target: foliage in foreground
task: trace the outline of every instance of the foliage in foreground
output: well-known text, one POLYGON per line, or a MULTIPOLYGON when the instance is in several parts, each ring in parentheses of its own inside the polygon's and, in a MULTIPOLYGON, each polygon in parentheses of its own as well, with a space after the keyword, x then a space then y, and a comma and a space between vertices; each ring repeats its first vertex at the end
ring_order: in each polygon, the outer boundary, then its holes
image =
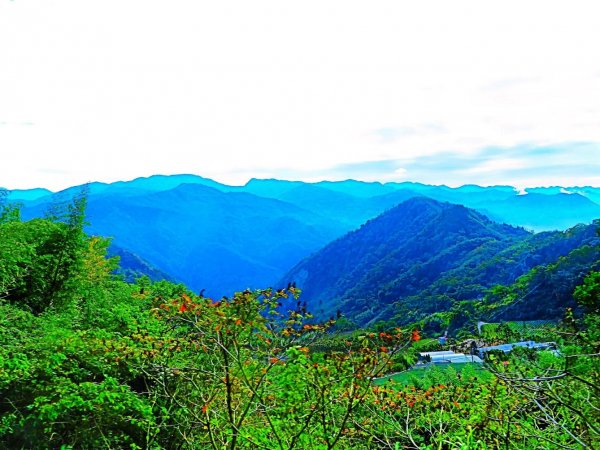
POLYGON ((598 289, 600 276, 593 272, 574 294, 587 313, 582 320, 569 313, 558 337, 562 354, 524 352, 489 362, 490 371, 438 369, 410 384, 387 383, 375 386, 374 380, 392 368, 403 369, 411 358, 410 344, 421 336, 410 328, 369 331, 335 335, 333 321, 315 324, 294 289, 247 291, 216 301, 196 295, 181 285, 141 279, 134 285, 113 278, 114 264, 105 258, 107 242, 82 233, 82 208, 74 207, 63 217, 21 223, 17 214, 3 214, 0 229, 0 448, 221 448, 310 449, 355 448, 593 448, 600 445, 598 425, 599 348, 598 289))

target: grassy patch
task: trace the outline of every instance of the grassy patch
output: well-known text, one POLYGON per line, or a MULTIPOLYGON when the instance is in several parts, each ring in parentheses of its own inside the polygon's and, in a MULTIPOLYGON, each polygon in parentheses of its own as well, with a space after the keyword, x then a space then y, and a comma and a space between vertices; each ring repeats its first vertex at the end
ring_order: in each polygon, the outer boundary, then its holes
POLYGON ((492 375, 479 364, 473 363, 457 363, 455 364, 433 365, 417 366, 406 371, 392 374, 379 378, 374 381, 374 385, 382 385, 391 382, 402 386, 411 385, 426 387, 437 384, 452 384, 460 382, 466 378, 483 379, 492 375))

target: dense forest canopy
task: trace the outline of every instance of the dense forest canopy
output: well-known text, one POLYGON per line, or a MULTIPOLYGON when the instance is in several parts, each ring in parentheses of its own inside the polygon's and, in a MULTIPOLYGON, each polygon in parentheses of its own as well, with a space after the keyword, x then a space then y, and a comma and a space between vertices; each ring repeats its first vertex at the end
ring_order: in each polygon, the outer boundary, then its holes
MULTIPOLYGON (((117 259, 107 257, 108 240, 84 233, 86 195, 66 205, 58 205, 44 218, 22 221, 18 206, 3 203, 0 218, 0 445, 4 448, 128 448, 132 449, 185 448, 311 449, 356 448, 594 448, 599 446, 598 403, 600 334, 599 297, 600 279, 592 247, 582 247, 549 264, 535 268, 512 284, 492 288, 481 303, 451 310, 456 323, 476 320, 478 312, 499 310, 532 287, 558 279, 579 280, 572 291, 573 309, 561 310, 562 302, 552 304, 563 320, 550 328, 521 331, 497 329, 477 338, 494 344, 509 339, 535 338, 556 341, 559 352, 524 350, 489 358, 483 366, 447 367, 421 371, 410 369, 420 351, 441 349, 437 337, 444 329, 424 328, 426 322, 394 324, 392 320, 349 332, 350 317, 337 316, 325 321, 315 320, 297 288, 246 290, 216 300, 196 294, 183 285, 141 277, 130 283, 115 274, 117 259), (406 381, 380 381, 381 376, 397 371, 411 377, 406 381)), ((545 300, 531 295, 529 304, 545 300)))
MULTIPOLYGON (((339 309, 360 326, 388 319, 400 324, 422 320, 434 313, 465 308, 465 302, 478 306, 495 285, 511 285, 520 277, 521 290, 514 289, 512 300, 519 300, 521 306, 513 309, 504 308, 502 318, 509 320, 555 319, 561 317, 561 307, 573 306, 572 291, 600 258, 600 237, 597 233, 600 222, 577 226, 567 230, 533 234, 520 228, 494 222, 472 209, 423 197, 410 199, 369 221, 360 228, 331 243, 294 267, 282 280, 295 280, 303 290, 304 298, 315 312, 326 316, 339 309), (530 293, 525 285, 536 290, 530 293), (539 307, 542 297, 544 306, 539 307)), ((497 307, 493 314, 499 314, 497 307)))

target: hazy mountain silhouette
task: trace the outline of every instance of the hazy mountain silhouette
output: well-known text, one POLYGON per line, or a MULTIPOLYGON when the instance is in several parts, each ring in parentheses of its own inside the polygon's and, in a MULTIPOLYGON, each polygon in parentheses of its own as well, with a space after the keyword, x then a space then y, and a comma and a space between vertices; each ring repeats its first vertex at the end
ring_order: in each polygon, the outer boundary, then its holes
MULTIPOLYGON (((581 222, 587 223, 600 216, 600 206, 592 200, 600 197, 600 188, 536 188, 523 195, 510 186, 483 187, 470 185, 454 188, 413 183, 369 183, 351 180, 336 182, 326 181, 315 183, 269 179, 265 180, 253 179, 243 186, 230 186, 195 175, 155 176, 124 182, 87 184, 89 232, 112 237, 115 245, 140 257, 153 267, 197 289, 205 288, 210 295, 219 295, 248 287, 260 287, 274 283, 301 260, 324 246, 406 200, 420 196, 467 206, 475 209, 495 221, 525 227, 534 231, 564 229, 581 222)), ((50 205, 65 202, 81 192, 82 187, 73 187, 56 194, 40 189, 9 192, 9 200, 24 203, 24 218, 43 215, 50 205)), ((423 217, 414 227, 406 228, 414 235, 418 235, 432 218, 423 217)))

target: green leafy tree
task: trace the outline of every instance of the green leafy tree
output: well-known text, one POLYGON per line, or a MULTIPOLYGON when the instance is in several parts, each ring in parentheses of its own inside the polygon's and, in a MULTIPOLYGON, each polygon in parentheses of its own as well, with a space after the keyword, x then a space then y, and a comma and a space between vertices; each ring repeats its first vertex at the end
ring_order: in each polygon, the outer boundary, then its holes
POLYGON ((65 207, 61 216, 51 215, 46 219, 36 219, 26 222, 19 221, 17 213, 8 215, 12 218, 0 221, 0 294, 10 301, 28 306, 33 312, 37 314, 66 302, 80 301, 84 293, 78 291, 88 289, 99 281, 99 276, 106 278, 110 270, 114 269, 114 262, 106 261, 105 257, 108 240, 87 236, 84 231, 86 197, 82 194, 65 207))
POLYGON ((592 272, 585 278, 584 283, 575 289, 574 296, 576 300, 585 310, 588 314, 595 315, 600 314, 600 272, 592 272))

